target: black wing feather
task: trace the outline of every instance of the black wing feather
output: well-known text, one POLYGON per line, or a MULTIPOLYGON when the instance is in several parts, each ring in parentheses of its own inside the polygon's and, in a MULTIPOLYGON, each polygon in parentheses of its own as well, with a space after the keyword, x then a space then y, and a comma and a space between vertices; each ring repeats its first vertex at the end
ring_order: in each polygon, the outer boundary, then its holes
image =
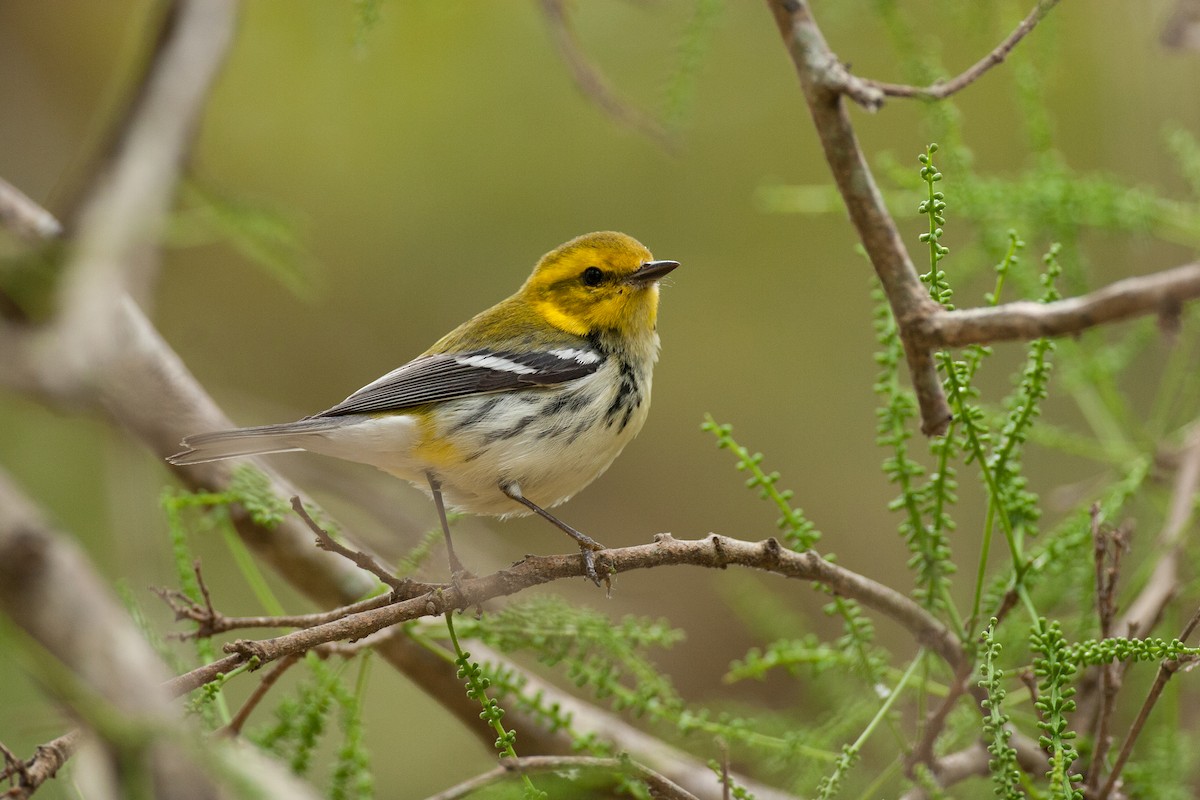
POLYGON ((420 357, 367 385, 331 408, 313 416, 315 418, 400 410, 434 402, 480 394, 502 392, 535 386, 550 386, 583 377, 596 371, 604 361, 602 354, 589 348, 561 348, 554 351, 522 352, 497 352, 482 350, 463 353, 441 354, 420 357))

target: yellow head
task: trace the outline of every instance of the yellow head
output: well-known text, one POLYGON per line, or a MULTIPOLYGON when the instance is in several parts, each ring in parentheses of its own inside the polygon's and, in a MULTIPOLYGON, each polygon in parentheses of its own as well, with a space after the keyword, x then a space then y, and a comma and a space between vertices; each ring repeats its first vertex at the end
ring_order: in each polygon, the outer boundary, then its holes
POLYGON ((648 335, 654 331, 658 301, 658 281, 679 264, 673 261, 654 261, 650 252, 633 238, 619 232, 595 232, 578 237, 543 255, 519 294, 552 324, 561 329, 580 336, 609 331, 625 336, 648 335))

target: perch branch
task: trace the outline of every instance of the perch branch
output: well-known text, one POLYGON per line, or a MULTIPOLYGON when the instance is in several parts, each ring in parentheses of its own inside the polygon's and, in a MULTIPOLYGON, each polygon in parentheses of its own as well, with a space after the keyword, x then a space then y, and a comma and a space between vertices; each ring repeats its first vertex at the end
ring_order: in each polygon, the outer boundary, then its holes
MULTIPOLYGON (((773 539, 751 542, 715 535, 699 540, 676 540, 668 534, 659 534, 652 544, 605 550, 597 553, 597 570, 612 575, 633 570, 676 565, 688 565, 722 569, 732 565, 752 567, 791 578, 819 582, 837 594, 852 598, 886 615, 907 629, 918 643, 930 648, 956 669, 965 656, 957 636, 911 599, 887 586, 829 562, 813 551, 798 553, 784 549, 773 539)), ((467 579, 428 594, 266 640, 232 642, 224 647, 231 655, 170 680, 170 692, 178 694, 193 690, 254 657, 262 664, 333 641, 357 639, 401 622, 480 605, 488 600, 556 580, 583 576, 583 566, 576 555, 529 556, 511 567, 486 576, 467 579)))

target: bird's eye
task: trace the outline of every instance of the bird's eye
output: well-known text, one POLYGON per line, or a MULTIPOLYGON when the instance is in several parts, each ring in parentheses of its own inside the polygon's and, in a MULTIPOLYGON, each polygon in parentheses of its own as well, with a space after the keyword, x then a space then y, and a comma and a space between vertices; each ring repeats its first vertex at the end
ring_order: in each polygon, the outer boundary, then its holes
POLYGON ((604 273, 600 268, 593 266, 589 266, 582 272, 582 280, 585 285, 590 286, 596 286, 600 284, 604 277, 604 273))

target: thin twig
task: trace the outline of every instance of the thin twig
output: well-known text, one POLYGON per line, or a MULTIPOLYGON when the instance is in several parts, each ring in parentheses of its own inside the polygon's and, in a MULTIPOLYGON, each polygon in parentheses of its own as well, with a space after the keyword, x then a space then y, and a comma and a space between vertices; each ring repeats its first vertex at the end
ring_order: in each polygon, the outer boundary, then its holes
MULTIPOLYGON (((1113 620, 1116 614, 1116 591, 1122 555, 1127 547, 1126 534, 1122 528, 1113 529, 1105 524, 1101 517, 1100 505, 1096 502, 1091 509, 1091 528, 1093 539, 1096 603, 1101 641, 1111 637, 1113 620)), ((1085 794, 1093 797, 1100 784, 1105 763, 1111 744, 1109 725, 1114 708, 1116 695, 1120 687, 1122 674, 1117 665, 1111 662, 1098 665, 1098 707, 1095 720, 1093 739, 1093 751, 1087 773, 1085 794)))
POLYGON ((644 112, 618 96, 602 73, 588 58, 577 41, 563 0, 541 0, 541 9, 549 27, 552 39, 579 90, 614 121, 647 135, 670 149, 674 149, 676 145, 671 136, 663 126, 644 112))
POLYGON ((13 751, 0 740, 0 754, 4 759, 4 767, 0 772, 0 780, 6 780, 16 777, 20 783, 25 783, 28 779, 27 769, 24 761, 20 760, 13 751))
POLYGON ((228 724, 218 732, 231 737, 237 737, 251 714, 273 686, 286 671, 300 660, 302 654, 296 653, 287 656, 280 660, 262 679, 228 724))
MULTIPOLYGON (((1107 800, 1114 789, 1136 741, 1140 735, 1151 712, 1173 674, 1187 663, 1194 662, 1194 658, 1165 659, 1160 666, 1154 682, 1127 735, 1111 772, 1103 787, 1096 796, 1096 800, 1107 800)), ((1178 638, 1182 641, 1186 641, 1200 623, 1200 608, 1196 609, 1178 638)))
POLYGON ((319 548, 346 558, 360 568, 371 573, 392 589, 394 598, 410 595, 410 587, 413 583, 409 578, 402 579, 383 566, 370 554, 348 548, 333 539, 309 514, 299 496, 292 496, 290 505, 316 536, 316 543, 319 548))
POLYGON ((532 756, 513 759, 504 759, 500 765, 491 770, 430 797, 426 800, 459 800, 486 786, 513 774, 533 774, 551 772, 575 772, 581 770, 605 771, 636 778, 646 783, 652 797, 668 800, 697 800, 696 796, 665 777, 645 766, 629 760, 578 756, 532 756))
POLYGON ((923 764, 933 768, 935 759, 934 747, 945 726, 950 714, 957 707, 959 699, 969 690, 975 665, 965 658, 956 669, 954 680, 950 685, 947 694, 939 705, 926 719, 921 739, 905 759, 906 773, 911 779, 915 765, 923 764))
MULTIPOLYGON (((195 630, 175 635, 181 640, 204 638, 235 630, 257 628, 308 628, 335 620, 350 614, 382 607, 394 602, 392 595, 385 593, 325 612, 297 615, 235 617, 225 615, 217 610, 212 618, 199 606, 191 602, 190 598, 177 590, 152 587, 151 590, 167 603, 174 613, 176 619, 187 619, 199 623, 195 630)), ((411 592, 405 599, 425 594, 438 588, 440 584, 421 584, 413 583, 411 592)))
POLYGON ((944 99, 962 90, 981 77, 993 67, 1003 62, 1020 41, 1031 32, 1046 14, 1057 4, 1060 0, 1040 0, 1037 4, 1009 36, 1004 39, 998 46, 965 71, 951 79, 937 82, 927 87, 919 87, 868 80, 867 83, 888 96, 906 98, 915 97, 938 100, 944 99))
POLYGON ((56 237, 62 233, 62 226, 53 215, 7 181, 0 178, 0 223, 18 235, 30 241, 39 241, 56 237))

